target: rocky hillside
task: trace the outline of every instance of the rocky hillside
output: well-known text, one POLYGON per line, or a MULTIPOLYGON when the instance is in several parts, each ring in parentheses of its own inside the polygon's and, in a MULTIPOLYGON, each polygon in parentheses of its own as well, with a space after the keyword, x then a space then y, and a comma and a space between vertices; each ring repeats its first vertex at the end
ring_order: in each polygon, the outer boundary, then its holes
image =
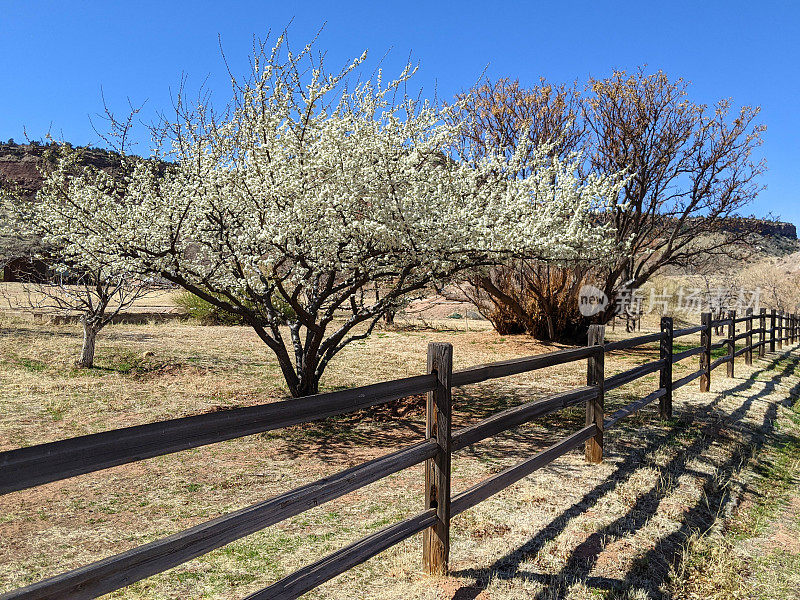
MULTIPOLYGON (((28 144, 0 143, 0 190, 6 190, 17 193, 25 197, 32 197, 40 187, 43 178, 40 169, 44 162, 54 159, 55 144, 41 144, 33 142, 28 144)), ((84 156, 85 162, 101 168, 109 168, 118 162, 115 153, 100 149, 92 148, 86 148, 84 156)))

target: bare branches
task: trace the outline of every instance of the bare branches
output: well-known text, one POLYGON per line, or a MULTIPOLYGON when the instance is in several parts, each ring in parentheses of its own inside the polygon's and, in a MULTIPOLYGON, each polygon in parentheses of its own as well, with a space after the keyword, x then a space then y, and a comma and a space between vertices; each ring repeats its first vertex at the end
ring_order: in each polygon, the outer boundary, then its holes
POLYGON ((711 108, 691 101, 685 80, 671 80, 661 71, 649 75, 639 69, 636 73, 616 72, 605 80, 590 80, 582 115, 590 132, 590 163, 594 170, 624 169, 631 175, 610 215, 616 227, 618 239, 625 242, 628 249, 619 263, 605 273, 606 292, 611 293, 621 284, 638 287, 665 266, 687 264, 707 253, 736 251, 737 244, 747 239, 749 232, 746 227, 734 232, 724 226, 724 220, 735 216, 753 200, 762 187, 758 180, 766 167, 753 159, 753 151, 760 144, 764 126, 755 123, 759 109, 745 106, 733 115, 730 100, 722 100, 711 108))

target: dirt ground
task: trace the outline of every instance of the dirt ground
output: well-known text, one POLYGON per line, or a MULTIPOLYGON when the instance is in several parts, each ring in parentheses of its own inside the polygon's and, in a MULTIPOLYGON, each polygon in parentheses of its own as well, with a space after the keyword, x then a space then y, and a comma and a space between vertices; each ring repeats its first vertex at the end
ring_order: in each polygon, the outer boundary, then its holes
MULTIPOLYGON (((522 598, 689 598, 697 591, 680 578, 707 570, 682 568, 693 559, 688 543, 759 504, 748 492, 760 489, 759 457, 789 439, 798 439, 799 424, 790 419, 790 401, 800 388, 797 370, 800 354, 787 351, 756 361, 751 369, 738 361, 735 379, 727 379, 722 368, 714 372, 711 393, 699 394, 695 381, 676 393, 674 420, 662 423, 651 405, 606 434, 606 461, 588 466, 576 450, 453 520, 450 577, 433 578, 422 575, 420 535, 414 537, 306 595, 310 598, 354 599, 391 598, 508 600, 522 598)), ((53 483, 0 497, 0 593, 130 548, 253 503, 421 439, 424 418, 418 402, 393 415, 379 410, 234 440, 53 483)), ((177 323, 112 326, 98 340, 97 370, 85 371, 70 366, 81 343, 76 327, 38 325, 7 318, 0 323, 0 446, 2 450, 133 424, 280 399, 286 396, 276 363, 249 328, 203 327, 177 323)), ((241 598, 323 555, 421 509, 422 469, 419 465, 108 596, 114 598, 241 598)), ((399 329, 379 332, 342 352, 322 383, 329 390, 422 373, 428 341, 453 342, 455 369, 555 349, 523 336, 499 336, 489 331, 399 329)), ((464 450, 453 458, 454 494, 583 426, 583 409, 575 408, 516 429, 464 450)), ((513 405, 584 383, 585 362, 465 387, 454 394, 456 428, 513 405)), ((785 500, 762 528, 743 526, 754 535, 740 535, 744 560, 792 535, 797 500, 785 500)), ((654 375, 608 394, 607 413, 647 393, 658 385, 654 375)), ((654 359, 658 350, 652 347, 609 356, 606 365, 608 374, 654 359)), ((697 368, 696 356, 675 368, 676 379, 697 368)), ((795 483, 786 498, 800 495, 795 483)))

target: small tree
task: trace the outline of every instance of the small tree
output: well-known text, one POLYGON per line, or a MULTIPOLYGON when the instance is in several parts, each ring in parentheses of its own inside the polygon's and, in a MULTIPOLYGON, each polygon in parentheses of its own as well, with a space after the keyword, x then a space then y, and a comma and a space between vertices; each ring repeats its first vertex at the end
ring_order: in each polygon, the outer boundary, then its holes
MULTIPOLYGON (((30 251, 31 264, 42 263, 49 265, 48 281, 40 282, 37 272, 31 283, 21 283, 21 294, 4 293, 11 307, 66 317, 77 315, 83 329, 83 346, 76 365, 89 368, 93 367, 97 334, 137 300, 146 294, 150 288, 142 279, 118 267, 108 255, 79 250, 67 241, 70 233, 67 222, 53 218, 52 206, 42 198, 30 200, 8 190, 2 203, 5 217, 4 232, 9 239, 36 240, 30 251)), ((61 154, 59 168, 62 174, 82 172, 83 150, 55 149, 55 154, 61 154)), ((68 198, 54 196, 53 180, 46 180, 43 196, 59 202, 69 202, 68 198)), ((58 159, 52 154, 48 154, 38 167, 47 176, 58 159)), ((103 173, 112 180, 123 176, 118 168, 115 173, 103 173)))
POLYGON ((135 301, 145 295, 150 287, 135 281, 129 276, 111 274, 101 266, 92 270, 68 271, 60 268, 51 283, 21 283, 22 294, 8 295, 10 304, 15 307, 65 317, 77 315, 83 329, 83 341, 80 355, 76 362, 77 366, 90 368, 94 366, 95 349, 97 334, 121 313, 130 308, 135 301))
POLYGON ((403 304, 408 295, 476 266, 494 264, 516 253, 546 258, 572 258, 587 247, 603 248, 608 234, 593 221, 594 211, 618 190, 614 178, 599 177, 585 183, 574 178, 574 166, 539 151, 528 158, 528 176, 510 179, 504 173, 520 170, 523 156, 491 152, 458 161, 459 122, 450 118, 457 110, 399 96, 414 70, 407 68, 397 80, 354 83, 352 76, 365 59, 365 54, 337 73, 328 74, 309 45, 295 55, 281 36, 272 50, 262 44, 252 58, 252 76, 234 81, 230 108, 219 114, 206 105, 189 106, 179 94, 176 115, 157 131, 166 144, 155 155, 172 163, 129 161, 128 175, 121 189, 106 173, 86 168, 76 175, 63 168, 53 173, 40 196, 52 221, 58 223, 73 252, 106 257, 113 265, 145 275, 165 278, 223 310, 241 316, 274 353, 293 397, 316 393, 325 367, 346 344, 369 335, 379 319, 403 304))

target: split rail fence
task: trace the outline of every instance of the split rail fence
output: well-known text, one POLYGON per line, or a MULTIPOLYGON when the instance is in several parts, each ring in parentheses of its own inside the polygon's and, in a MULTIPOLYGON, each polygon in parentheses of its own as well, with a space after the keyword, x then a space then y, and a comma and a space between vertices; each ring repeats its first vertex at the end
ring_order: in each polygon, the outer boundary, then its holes
POLYGON ((673 391, 699 378, 700 391, 709 391, 712 370, 725 363, 728 377, 734 375, 734 360, 743 354, 749 365, 755 353, 762 357, 800 339, 799 316, 764 311, 714 320, 705 312, 699 325, 674 331, 671 317, 662 318, 659 332, 604 344, 604 327, 591 325, 588 346, 452 371, 452 345, 440 343, 429 344, 427 374, 297 399, 152 423, 12 450, 0 453, 0 493, 9 493, 135 461, 364 409, 416 394, 427 393, 427 438, 394 452, 164 538, 4 594, 1 600, 94 598, 169 569, 267 527, 415 465, 425 462, 424 509, 419 513, 376 532, 309 565, 246 597, 250 599, 293 599, 417 533, 423 532, 423 566, 429 574, 447 573, 450 519, 584 443, 587 461, 600 462, 603 457, 603 432, 657 399, 661 419, 671 419, 673 391), (486 479, 466 490, 451 494, 451 456, 459 450, 514 427, 579 403, 586 403, 585 426, 537 454, 486 479), (466 428, 451 431, 452 388, 582 360, 587 360, 587 385, 504 410, 466 428), (658 371, 660 383, 655 391, 607 416, 604 411, 604 393, 658 371), (659 342, 659 359, 610 376, 605 373, 604 354, 659 342), (674 363, 699 355, 699 369, 675 381, 671 375, 674 363), (673 353, 674 339, 701 333, 701 346, 673 353), (712 329, 727 326, 727 337, 712 344, 712 329), (726 354, 712 361, 712 350, 726 348, 726 354), (745 340, 743 348, 735 349, 739 340, 745 340))

